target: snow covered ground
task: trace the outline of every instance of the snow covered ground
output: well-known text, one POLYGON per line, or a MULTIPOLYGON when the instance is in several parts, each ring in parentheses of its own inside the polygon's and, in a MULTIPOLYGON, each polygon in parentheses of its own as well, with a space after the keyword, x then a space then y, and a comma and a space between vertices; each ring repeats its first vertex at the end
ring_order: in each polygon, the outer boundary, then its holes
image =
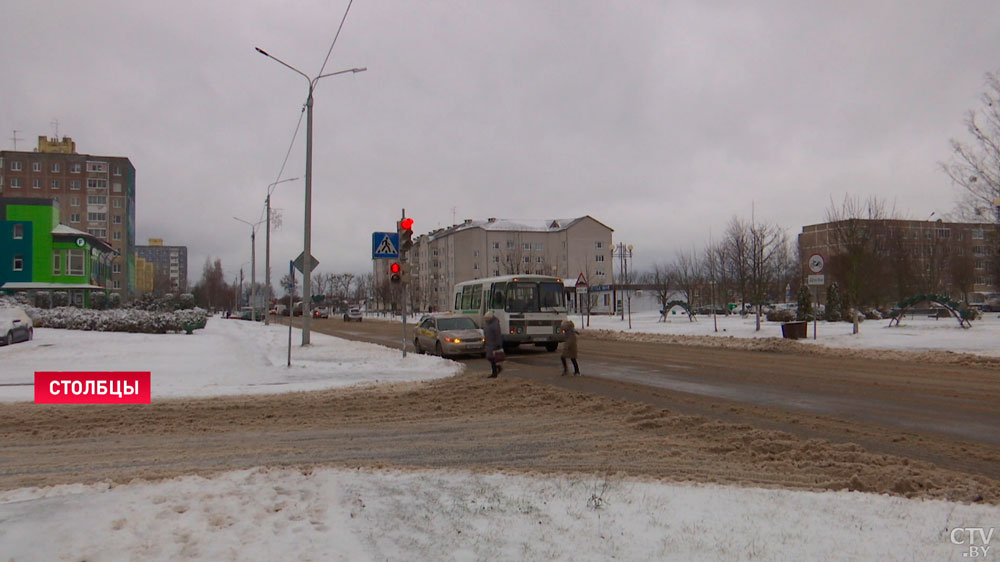
MULTIPOLYGON (((291 470, 262 467, 205 478, 187 477, 152 483, 73 485, 0 491, 0 561, 65 560, 491 560, 972 560, 969 536, 962 528, 1000 529, 1000 506, 970 505, 843 492, 820 493, 661 483, 616 476, 532 476, 440 470, 419 471, 319 469, 291 470)), ((151 370, 154 398, 309 390, 354 384, 445 377, 460 370, 460 364, 369 345, 313 334, 314 346, 306 351, 293 346, 293 368, 285 368, 286 327, 215 318, 197 335, 108 334, 38 329, 34 341, 0 348, 0 401, 32 400, 31 381, 35 370, 151 370)), ((850 325, 820 325, 820 345, 924 350, 939 349, 996 355, 1000 321, 990 317, 963 331, 953 320, 912 319, 899 328, 885 328, 887 321, 863 323, 860 336, 850 336, 850 325)), ((780 337, 780 326, 766 323, 762 333, 753 333, 753 319, 721 318, 717 335, 710 317, 692 323, 680 317, 658 324, 656 314, 633 315, 633 331, 728 337, 780 337)), ((978 560, 1000 560, 1000 533, 994 533, 989 551, 975 550, 978 560)), ((591 317, 591 329, 628 329, 620 319, 591 317)))

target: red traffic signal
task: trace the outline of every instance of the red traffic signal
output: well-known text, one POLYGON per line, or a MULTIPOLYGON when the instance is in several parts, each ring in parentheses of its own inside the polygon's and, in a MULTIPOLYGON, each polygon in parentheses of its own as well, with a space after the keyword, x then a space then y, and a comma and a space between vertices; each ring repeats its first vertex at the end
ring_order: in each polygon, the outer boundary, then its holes
POLYGON ((400 227, 405 230, 412 230, 413 222, 414 222, 412 218, 405 218, 400 221, 400 227))
POLYGON ((401 280, 401 265, 397 262, 392 262, 390 266, 390 281, 393 283, 399 283, 401 280))

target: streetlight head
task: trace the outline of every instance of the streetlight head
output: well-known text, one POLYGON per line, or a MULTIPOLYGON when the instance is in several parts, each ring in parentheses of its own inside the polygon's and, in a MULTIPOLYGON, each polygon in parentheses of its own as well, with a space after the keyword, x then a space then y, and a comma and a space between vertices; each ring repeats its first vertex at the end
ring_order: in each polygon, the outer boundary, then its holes
POLYGON ((367 67, 362 67, 360 68, 353 68, 352 71, 353 73, 364 72, 367 70, 367 67))
POLYGON ((267 52, 266 52, 260 48, 255 46, 255 50, 261 54, 265 56, 271 57, 270 56, 267 52))

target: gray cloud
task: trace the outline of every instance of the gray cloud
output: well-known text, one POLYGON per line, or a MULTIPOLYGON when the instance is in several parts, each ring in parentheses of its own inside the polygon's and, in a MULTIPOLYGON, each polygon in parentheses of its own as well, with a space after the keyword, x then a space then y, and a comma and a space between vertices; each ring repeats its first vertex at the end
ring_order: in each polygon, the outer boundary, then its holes
MULTIPOLYGON (((616 239, 635 244, 639 268, 704 242, 735 214, 773 219, 794 233, 803 225, 822 221, 831 197, 877 194, 917 219, 951 209, 954 192, 936 164, 948 158, 948 138, 963 136, 962 115, 977 104, 984 72, 998 68, 1000 15, 991 1, 961 2, 543 2, 461 3, 355 2, 326 71, 367 65, 369 72, 323 79, 316 90, 313 249, 323 271, 369 271, 371 231, 391 230, 403 206, 416 220, 417 233, 467 218, 501 217, 533 219, 590 214, 616 229, 616 239)), ((306 80, 253 51, 257 45, 313 76, 318 72, 347 2, 138 3, 107 1, 93 3, 13 2, 0 23, 0 129, 7 149, 13 128, 28 146, 58 118, 60 133, 74 137, 81 152, 130 156, 138 171, 137 234, 189 246, 192 281, 196 281, 206 256, 221 257, 230 275, 249 259, 249 228, 229 217, 260 218, 267 184, 275 181, 306 95, 306 80)), ((284 211, 284 227, 274 235, 275 272, 302 250, 302 180, 279 185, 273 203, 284 211)), ((304 124, 283 177, 304 175, 304 124)))

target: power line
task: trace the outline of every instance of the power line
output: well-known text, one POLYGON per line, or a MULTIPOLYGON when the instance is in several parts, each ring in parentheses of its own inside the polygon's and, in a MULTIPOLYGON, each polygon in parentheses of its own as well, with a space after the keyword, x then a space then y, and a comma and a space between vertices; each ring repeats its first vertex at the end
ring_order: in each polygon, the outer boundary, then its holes
POLYGON ((341 31, 351 7, 353 0, 350 0, 346 10, 343 16, 335 36, 332 42, 318 76, 323 74, 323 72, 332 53, 332 51, 341 31))
MULTIPOLYGON (((280 181, 297 137, 301 125, 302 119, 305 114, 305 106, 303 106, 300 112, 300 115, 287 152, 274 184, 269 188, 268 197, 276 186, 280 181)), ((265 211, 262 211, 262 219, 265 211)))

